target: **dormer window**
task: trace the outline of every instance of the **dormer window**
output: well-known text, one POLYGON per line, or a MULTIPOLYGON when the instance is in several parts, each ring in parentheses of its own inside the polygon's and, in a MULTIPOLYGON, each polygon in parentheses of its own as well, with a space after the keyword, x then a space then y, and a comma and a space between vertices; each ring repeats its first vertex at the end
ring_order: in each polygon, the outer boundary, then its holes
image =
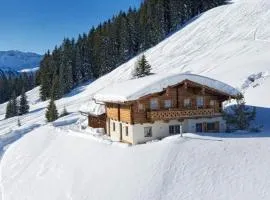
POLYGON ((165 100, 164 103, 164 108, 168 108, 166 109, 171 108, 172 108, 172 100, 168 99, 170 100, 165 100))
POLYGON ((152 98, 150 101, 150 106, 151 110, 157 110, 159 107, 158 99, 156 98, 152 98))

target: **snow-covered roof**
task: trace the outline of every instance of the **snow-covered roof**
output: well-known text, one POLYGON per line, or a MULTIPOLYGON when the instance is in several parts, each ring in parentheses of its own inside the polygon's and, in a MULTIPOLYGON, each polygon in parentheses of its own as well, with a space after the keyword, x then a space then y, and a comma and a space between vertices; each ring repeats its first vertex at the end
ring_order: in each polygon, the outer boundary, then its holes
POLYGON ((85 113, 91 115, 97 116, 101 115, 105 113, 105 105, 97 103, 93 100, 88 101, 87 103, 83 104, 82 105, 79 110, 80 112, 85 113))
POLYGON ((217 80, 202 76, 193 74, 172 74, 166 75, 162 75, 153 75, 142 78, 125 81, 111 85, 103 89, 97 93, 94 97, 95 100, 106 102, 123 102, 136 100, 142 97, 150 94, 157 93, 162 91, 169 86, 172 86, 187 80, 209 87, 228 95, 229 96, 235 96, 241 92, 229 85, 217 80))

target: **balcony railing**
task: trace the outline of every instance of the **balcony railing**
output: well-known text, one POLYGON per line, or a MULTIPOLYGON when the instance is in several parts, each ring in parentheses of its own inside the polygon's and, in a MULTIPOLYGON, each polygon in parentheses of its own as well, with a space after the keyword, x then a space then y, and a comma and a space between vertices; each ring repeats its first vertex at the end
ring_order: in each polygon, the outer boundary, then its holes
POLYGON ((218 115, 221 115, 221 113, 216 113, 214 109, 212 108, 207 108, 209 109, 205 109, 187 110, 165 110, 151 111, 147 112, 147 118, 152 121, 163 120, 182 119, 187 118, 202 117, 206 117, 218 115))

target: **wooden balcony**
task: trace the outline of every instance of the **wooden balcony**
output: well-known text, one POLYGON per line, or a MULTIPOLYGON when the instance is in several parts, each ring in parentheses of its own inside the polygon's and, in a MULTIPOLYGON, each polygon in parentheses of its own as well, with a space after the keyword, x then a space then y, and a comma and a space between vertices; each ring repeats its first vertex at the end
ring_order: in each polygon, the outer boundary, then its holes
POLYGON ((187 118, 206 117, 221 115, 221 113, 216 113, 214 109, 212 108, 206 108, 208 109, 203 109, 185 110, 165 110, 151 111, 147 112, 147 117, 150 121, 165 120, 182 119, 187 118))

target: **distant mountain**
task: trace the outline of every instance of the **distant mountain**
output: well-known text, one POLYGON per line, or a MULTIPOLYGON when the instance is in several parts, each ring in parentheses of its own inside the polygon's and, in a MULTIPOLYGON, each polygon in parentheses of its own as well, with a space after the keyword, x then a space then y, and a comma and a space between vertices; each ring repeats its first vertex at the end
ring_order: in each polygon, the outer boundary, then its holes
POLYGON ((18 72, 27 70, 29 71, 30 70, 31 72, 31 69, 39 67, 40 63, 41 60, 43 56, 35 53, 28 52, 24 52, 11 50, 12 51, 0 51, 0 70, 5 71, 14 71, 18 72))

